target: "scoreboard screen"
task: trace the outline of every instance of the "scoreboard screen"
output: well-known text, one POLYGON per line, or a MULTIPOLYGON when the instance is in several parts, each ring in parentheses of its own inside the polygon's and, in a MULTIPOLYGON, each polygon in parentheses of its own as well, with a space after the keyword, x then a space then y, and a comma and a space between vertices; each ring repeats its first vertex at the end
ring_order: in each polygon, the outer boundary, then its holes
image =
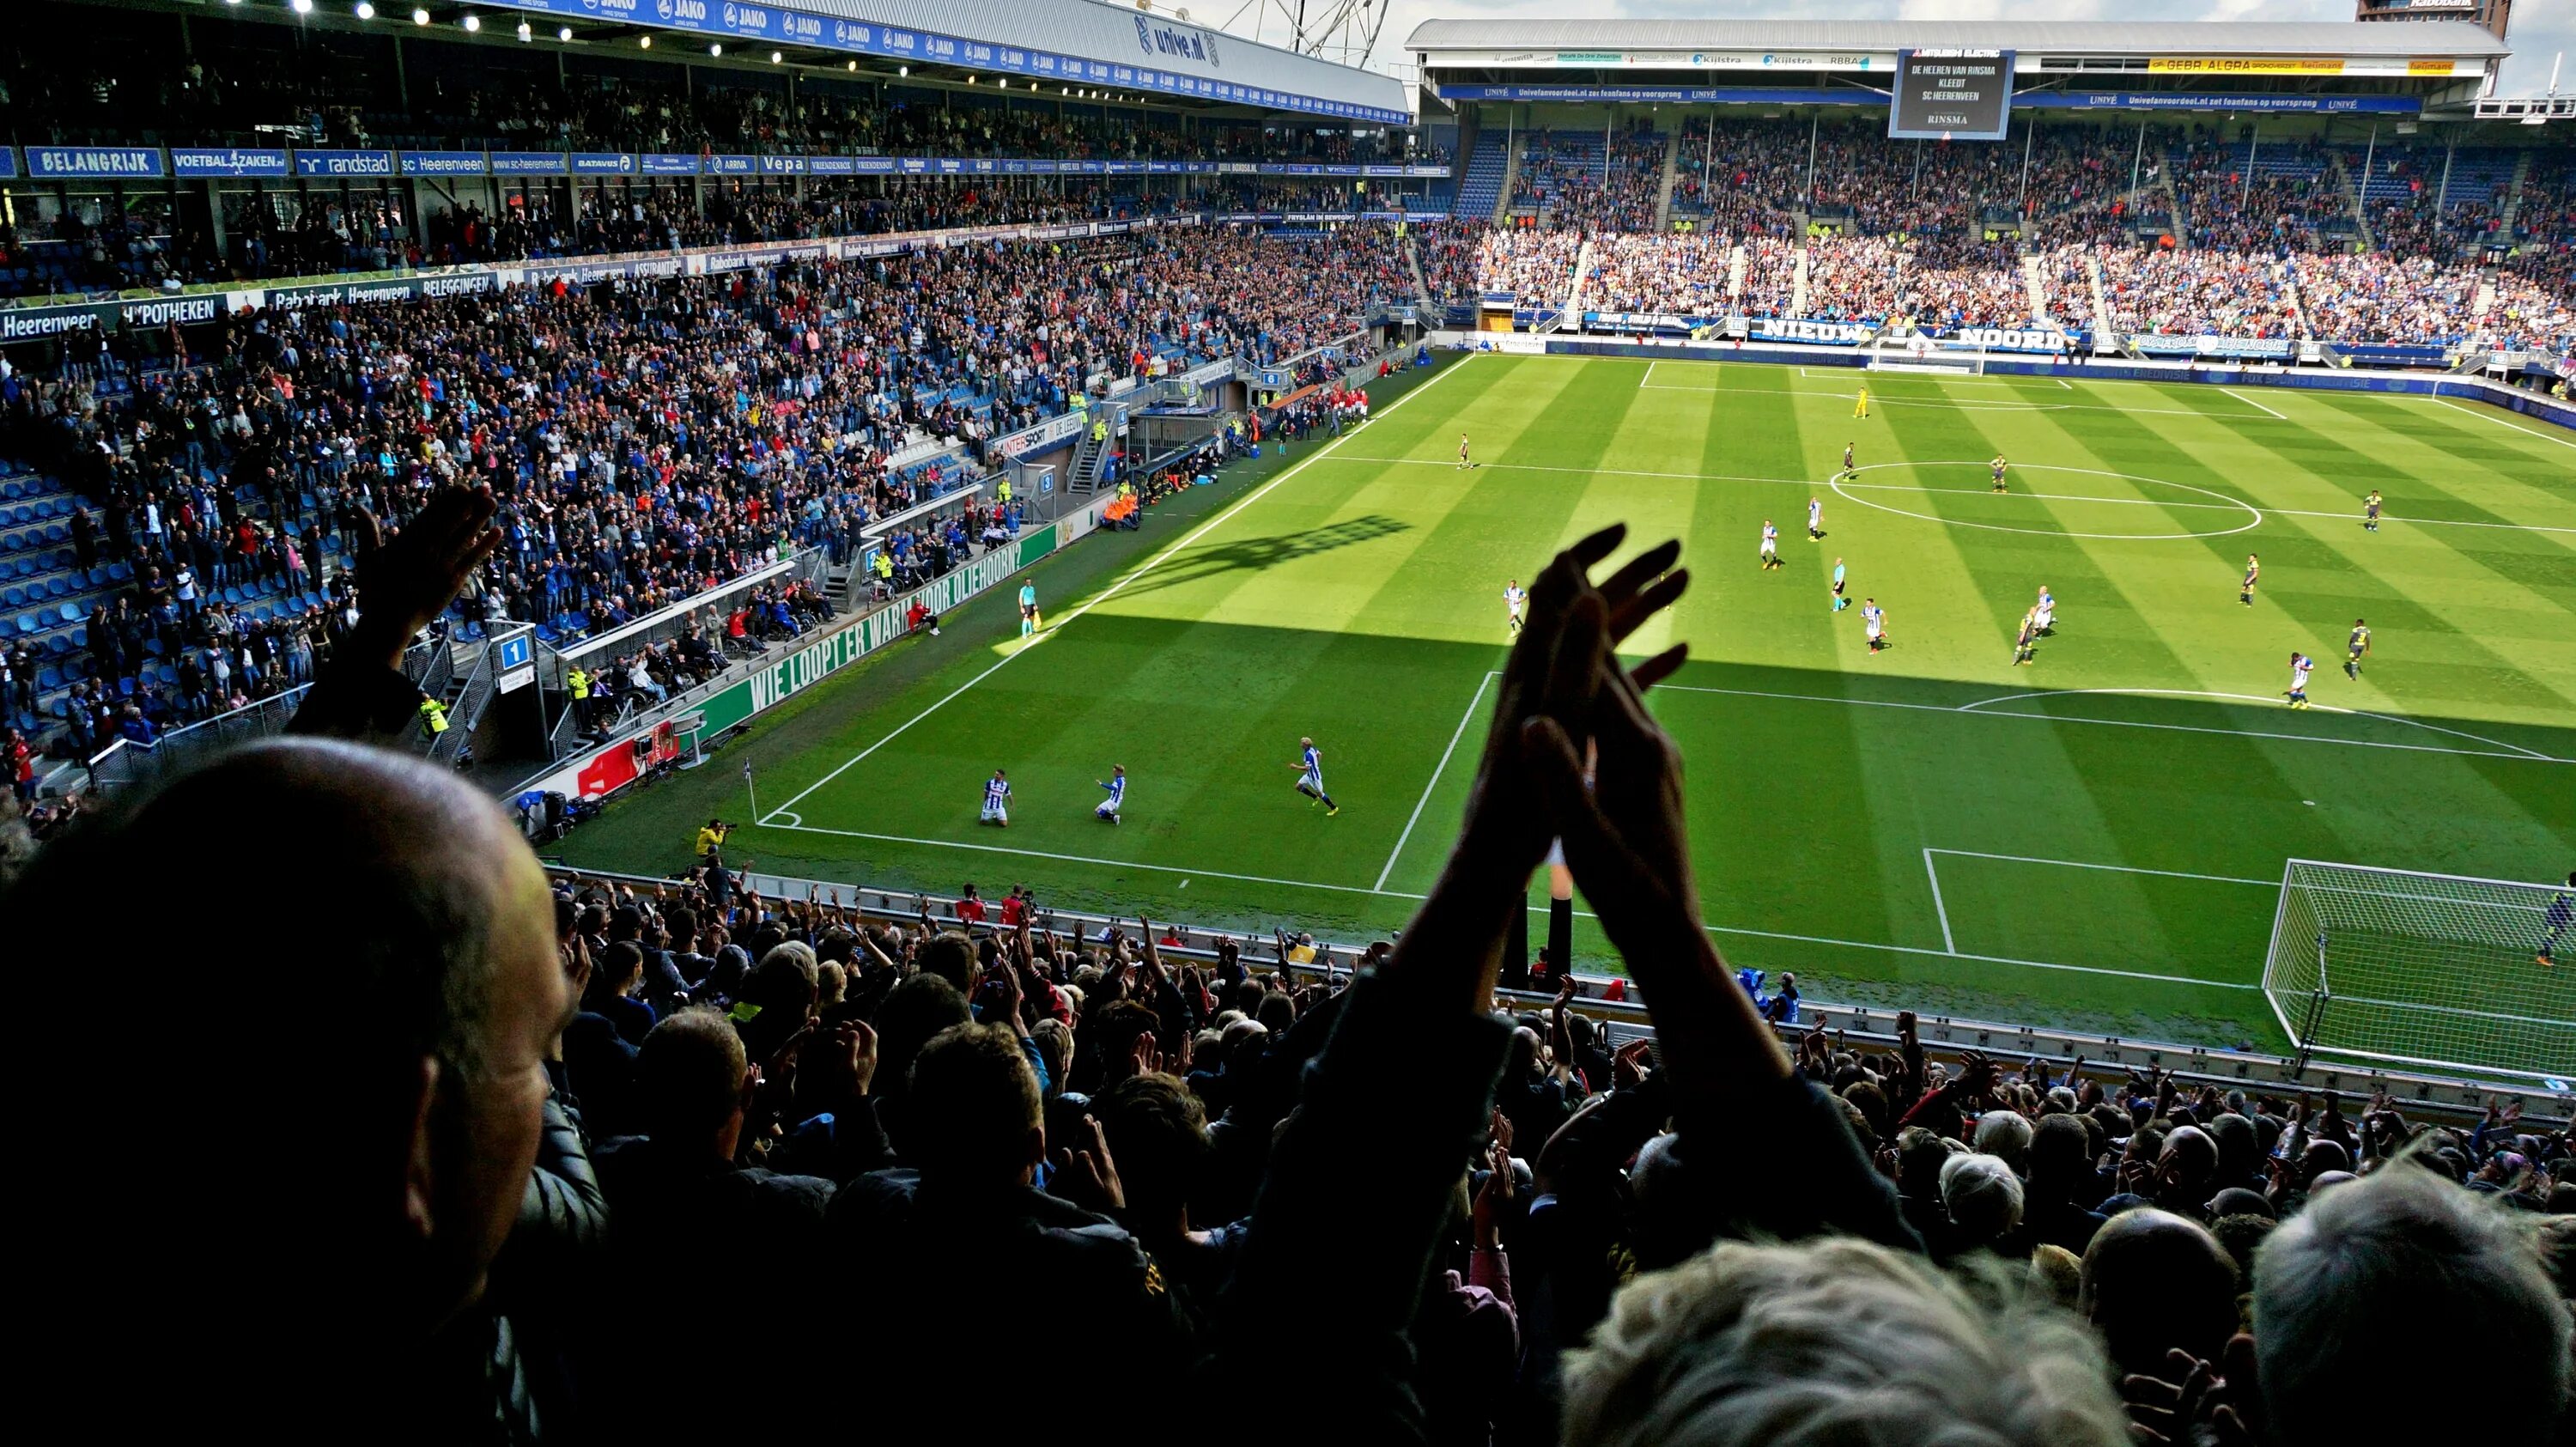
POLYGON ((2004 50, 1959 49, 1913 49, 1899 51, 1890 116, 1890 137, 1904 139, 2003 140, 2008 130, 2015 52, 2004 50))

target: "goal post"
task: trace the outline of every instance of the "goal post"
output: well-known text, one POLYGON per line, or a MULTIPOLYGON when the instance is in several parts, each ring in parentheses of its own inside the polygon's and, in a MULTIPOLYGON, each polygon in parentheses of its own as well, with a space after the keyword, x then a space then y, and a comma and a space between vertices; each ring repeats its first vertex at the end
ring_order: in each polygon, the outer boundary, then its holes
POLYGON ((1982 375, 1986 369, 1986 351, 1982 345, 1949 341, 1915 333, 1902 337, 1882 335, 1867 343, 1866 368, 1872 371, 1965 375, 1982 375))
POLYGON ((2553 886, 2294 859, 2287 861, 2262 986, 2284 1030, 2301 1052, 2496 1077, 2562 1079, 2576 1075, 2576 930, 2562 929, 2552 941, 2553 905, 2576 891, 2553 886), (2555 966, 2538 963, 2544 941, 2555 945, 2555 966))

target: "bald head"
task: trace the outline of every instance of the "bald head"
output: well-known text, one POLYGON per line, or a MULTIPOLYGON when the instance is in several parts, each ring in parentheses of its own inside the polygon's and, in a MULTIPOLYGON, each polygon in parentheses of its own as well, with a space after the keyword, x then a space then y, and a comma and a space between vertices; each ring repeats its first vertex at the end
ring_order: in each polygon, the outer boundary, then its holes
POLYGON ((10 900, 88 929, 138 930, 166 992, 129 1001, 110 1092, 167 1132, 155 1144, 194 1187, 191 1206, 120 1246, 225 1309, 253 1291, 271 1308, 326 1312, 358 1342, 423 1332, 474 1296, 525 1189, 547 1085, 541 1061, 567 1007, 544 871, 493 802, 420 760, 345 743, 292 737, 248 747, 182 776, 46 852, 10 900))
POLYGON ((2195 1222, 2166 1211, 2143 1207, 2114 1216, 2096 1233, 2083 1258, 2082 1311, 2103 1335, 2113 1361, 2124 1371, 2153 1375, 2165 1366, 2165 1354, 2176 1347, 2213 1361, 2237 1325, 2237 1271, 2232 1259, 2209 1232, 2195 1222))

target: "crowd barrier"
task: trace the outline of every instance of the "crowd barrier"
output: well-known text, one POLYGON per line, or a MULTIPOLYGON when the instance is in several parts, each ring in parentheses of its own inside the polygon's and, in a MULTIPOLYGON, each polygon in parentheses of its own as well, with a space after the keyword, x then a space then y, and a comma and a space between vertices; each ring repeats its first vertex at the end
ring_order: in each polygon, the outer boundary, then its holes
MULTIPOLYGON (((2576 1092, 2551 1092, 2439 1074, 2374 1069, 2253 1052, 2151 1042, 2085 1032, 1968 1019, 1919 1011, 1917 1035, 1929 1056, 1955 1063, 1972 1050, 2013 1069, 2035 1058, 2060 1077, 2082 1062, 2089 1077, 2116 1083, 2130 1070, 2173 1071, 2187 1092, 2203 1086, 2288 1097, 2336 1092, 2359 1101, 2383 1089, 2411 1114, 2452 1124, 2474 1123, 2494 1100, 2520 1102, 2527 1122, 2554 1128, 2576 1112, 2576 1092)), ((882 921, 917 922, 925 917, 942 928, 960 928, 956 897, 746 871, 743 884, 767 901, 817 901, 882 921)), ((1318 940, 1315 961, 1300 966, 1283 960, 1274 937, 1165 922, 1156 929, 1176 932, 1181 944, 1161 947, 1165 955, 1203 965, 1215 961, 1219 941, 1233 941, 1246 967, 1318 980, 1346 975, 1357 966, 1368 945, 1318 940)), ((1896 1048, 1896 1008, 1827 1003, 1803 999, 1797 1022, 1776 1027, 1791 1050, 1809 1030, 1822 1029, 1859 1048, 1886 1052, 1896 1048)), ((1606 1022, 1616 1044, 1643 1037, 1649 1026, 1641 989, 1626 979, 1601 976, 1577 976, 1580 1009, 1606 1022)), ((1040 906, 1032 926, 1070 936, 1077 925, 1093 939, 1113 925, 1134 931, 1135 919, 1040 906)), ((549 861, 556 877, 623 884, 647 892, 672 881, 651 876, 579 870, 549 861)), ((1551 994, 1502 990, 1497 998, 1514 1010, 1543 1011, 1551 994)))

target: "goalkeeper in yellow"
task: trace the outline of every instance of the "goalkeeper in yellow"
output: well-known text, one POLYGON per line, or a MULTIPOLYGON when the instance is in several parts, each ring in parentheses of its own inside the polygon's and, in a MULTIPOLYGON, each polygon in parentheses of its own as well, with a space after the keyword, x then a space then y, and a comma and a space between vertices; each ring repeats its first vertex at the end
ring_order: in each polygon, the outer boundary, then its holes
POLYGON ((1869 414, 1869 393, 1867 388, 1864 384, 1857 392, 1856 401, 1853 417, 1857 419, 1866 419, 1869 414))

